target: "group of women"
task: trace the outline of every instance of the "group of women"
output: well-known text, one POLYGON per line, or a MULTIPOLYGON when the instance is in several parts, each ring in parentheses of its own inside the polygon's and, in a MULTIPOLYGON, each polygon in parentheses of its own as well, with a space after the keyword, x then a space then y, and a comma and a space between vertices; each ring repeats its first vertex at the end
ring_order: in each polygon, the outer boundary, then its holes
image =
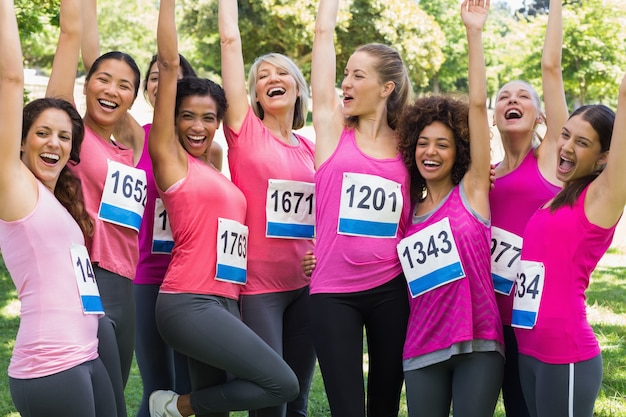
POLYGON ((535 89, 517 80, 498 91, 493 123, 501 134, 505 155, 495 169, 495 187, 490 176, 490 133, 482 36, 490 0, 465 0, 460 8, 469 50, 469 100, 433 95, 411 101, 411 84, 399 52, 379 43, 359 47, 345 65, 341 96, 336 94, 334 34, 339 0, 320 0, 315 29, 311 81, 316 144, 294 132, 306 122, 309 88, 295 62, 276 52, 261 56, 251 66, 246 87, 236 0, 219 0, 223 87, 196 75, 178 50, 174 0, 161 0, 157 32, 158 53, 149 66, 143 89, 155 109, 153 123, 142 128, 128 112, 139 92, 140 72, 132 57, 118 51, 98 56, 95 1, 62 0, 60 37, 47 94, 23 108, 23 66, 13 3, 5 0, 0 6, 0 89, 1 103, 0 248, 22 303, 20 328, 9 370, 11 394, 21 416, 127 416, 124 389, 135 350, 145 390, 138 416, 228 415, 232 410, 248 410, 251 416, 305 416, 316 357, 319 362, 332 416, 397 416, 404 381, 410 416, 448 416, 452 405, 455 416, 491 416, 502 388, 507 416, 591 416, 602 378, 601 351, 585 316, 584 294, 590 275, 609 244, 626 202, 626 80, 620 87, 617 115, 603 105, 583 106, 568 117, 561 75, 561 0, 551 0, 542 64, 545 115, 535 89), (87 75, 85 83, 86 113, 81 119, 71 103, 81 44, 87 75), (232 181, 221 174, 221 149, 213 144, 214 133, 223 121, 232 181), (368 377, 363 376, 363 328, 367 337, 368 377), (547 123, 546 136, 534 142, 539 123, 547 123))

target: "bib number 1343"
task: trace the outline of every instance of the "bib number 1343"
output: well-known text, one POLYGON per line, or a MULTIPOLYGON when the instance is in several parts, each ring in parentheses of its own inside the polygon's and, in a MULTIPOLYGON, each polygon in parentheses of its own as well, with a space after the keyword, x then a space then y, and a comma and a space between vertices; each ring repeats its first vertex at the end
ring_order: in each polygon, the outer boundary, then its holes
POLYGON ((445 218, 403 239, 397 246, 397 250, 411 295, 416 297, 434 289, 465 277, 464 271, 448 218, 445 218))

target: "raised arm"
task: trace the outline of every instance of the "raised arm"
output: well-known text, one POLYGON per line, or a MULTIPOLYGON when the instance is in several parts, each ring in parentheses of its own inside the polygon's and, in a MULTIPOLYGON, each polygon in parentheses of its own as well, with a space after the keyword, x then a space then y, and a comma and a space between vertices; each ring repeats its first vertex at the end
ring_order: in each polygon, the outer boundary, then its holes
POLYGON ((156 99, 152 126, 149 139, 149 151, 152 162, 156 182, 160 189, 165 190, 186 175, 187 169, 186 153, 176 138, 174 113, 177 87, 178 70, 180 63, 175 22, 175 0, 161 0, 158 20, 157 35, 159 75, 159 89, 156 99))
POLYGON ((100 56, 99 31, 97 17, 97 0, 83 0, 83 4, 81 16, 84 30, 83 31, 81 41, 81 51, 83 64, 87 72, 89 71, 96 59, 100 56))
POLYGON ((585 211, 589 220, 593 223, 603 227, 613 227, 623 212, 626 202, 626 74, 620 84, 617 109, 610 147, 606 161, 606 166, 600 175, 591 184, 585 200, 585 211))
POLYGON ((222 81, 228 104, 228 108, 224 118, 224 123, 238 133, 248 110, 249 105, 246 84, 241 38, 238 23, 238 9, 237 0, 220 0, 218 17, 221 46, 222 81))
POLYGON ((469 69, 468 75, 469 85, 469 125, 471 146, 470 151, 471 162, 469 169, 464 178, 464 188, 471 206, 486 219, 490 217, 488 192, 490 188, 490 131, 486 103, 487 98, 486 73, 482 37, 483 28, 487 18, 490 0, 465 0, 461 6, 461 16, 465 26, 468 41, 469 69))
POLYGON ((569 116, 565 97, 561 63, 563 34, 562 21, 562 0, 551 0, 541 63, 542 69, 542 85, 546 117, 546 133, 538 151, 539 164, 542 174, 548 178, 555 178, 557 158, 557 144, 561 131, 569 116))
POLYGON ((82 0, 62 0, 60 6, 60 32, 56 52, 54 57, 51 75, 47 86, 46 97, 62 98, 74 104, 74 90, 76 74, 78 66, 79 54, 81 42, 82 22, 81 16, 82 4, 82 0))
POLYGON ((2 50, 0 57, 0 119, 0 183, 0 219, 7 221, 17 220, 27 214, 32 208, 36 202, 37 194, 33 189, 34 181, 32 175, 27 175, 28 169, 20 162, 20 142, 22 126, 22 117, 24 82, 24 76, 22 54, 13 1, 8 0, 0 2, 0 43, 2 50))
POLYGON ((316 22, 312 54, 311 84, 312 94, 312 107, 313 121, 316 137, 315 164, 317 168, 333 153, 337 146, 343 126, 342 105, 335 89, 336 75, 336 56, 334 44, 334 34, 338 10, 338 0, 320 0, 316 22))

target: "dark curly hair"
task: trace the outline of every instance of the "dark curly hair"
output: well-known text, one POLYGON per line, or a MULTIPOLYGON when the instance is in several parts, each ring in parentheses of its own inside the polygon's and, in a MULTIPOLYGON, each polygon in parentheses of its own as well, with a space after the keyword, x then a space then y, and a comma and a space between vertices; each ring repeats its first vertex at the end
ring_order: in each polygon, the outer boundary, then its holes
POLYGON ((178 116, 181 104, 184 99, 191 96, 208 96, 215 100, 217 107, 217 119, 221 122, 225 114, 227 107, 227 100, 223 88, 218 84, 206 78, 190 77, 185 77, 177 81, 177 88, 175 110, 175 118, 179 117, 178 116))
MULTIPOLYGON (((37 119, 48 109, 57 109, 65 112, 69 117, 72 127, 72 145, 68 164, 76 165, 80 163, 80 150, 84 137, 84 127, 82 118, 71 103, 65 100, 56 98, 42 98, 31 101, 23 108, 23 124, 21 141, 24 143, 30 129, 37 119)), ((60 203, 64 206, 79 225, 84 235, 89 236, 93 235, 94 226, 93 221, 86 211, 80 180, 74 175, 66 165, 61 171, 53 193, 60 203)))
POLYGON ((400 118, 396 132, 399 138, 399 150, 411 176, 411 198, 413 202, 423 201, 425 197, 426 187, 425 179, 421 176, 417 167, 415 156, 417 141, 424 128, 437 121, 444 124, 452 130, 456 149, 456 157, 451 174, 453 183, 458 184, 468 170, 470 162, 469 141, 469 126, 468 122, 469 108, 465 101, 449 96, 428 96, 417 99, 410 105, 406 107, 400 118))

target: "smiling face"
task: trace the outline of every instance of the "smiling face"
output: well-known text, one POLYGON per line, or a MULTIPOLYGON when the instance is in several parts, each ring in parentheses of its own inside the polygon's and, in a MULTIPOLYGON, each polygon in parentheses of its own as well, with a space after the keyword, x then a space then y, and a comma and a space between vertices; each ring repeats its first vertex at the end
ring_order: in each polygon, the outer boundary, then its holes
POLYGON ((201 157, 205 155, 209 149, 215 133, 218 128, 220 123, 217 115, 217 105, 214 99, 210 96, 192 95, 184 98, 181 102, 176 120, 176 126, 179 141, 188 153, 196 157, 201 157))
POLYGON ((442 122, 436 121, 423 129, 418 138, 415 151, 415 159, 418 171, 427 183, 434 182, 440 182, 453 184, 451 174, 456 158, 456 146, 454 136, 452 130, 442 122))
POLYGON ((86 96, 86 119, 93 120, 96 124, 104 126, 110 126, 115 125, 130 108, 134 102, 136 89, 135 84, 136 75, 131 68, 126 62, 115 59, 107 59, 100 62, 97 69, 93 72, 85 84, 84 89, 84 93, 86 96))
POLYGON ((599 135, 589 122, 583 119, 582 115, 575 115, 570 118, 563 128, 558 143, 557 178, 565 184, 571 181, 588 175, 599 170, 606 161, 607 152, 601 152, 601 145, 599 135))
POLYGON ((49 108, 41 113, 30 127, 21 146, 21 160, 37 178, 53 192, 61 171, 69 160, 72 147, 72 123, 66 112, 55 108, 49 108))
POLYGON ((256 78, 257 79, 255 88, 256 96, 256 100, 266 114, 272 114, 285 109, 292 110, 294 107, 299 94, 297 83, 295 79, 287 69, 276 66, 266 61, 262 61, 258 67, 256 78))
POLYGON ((537 124, 542 122, 542 117, 537 96, 533 89, 525 83, 517 81, 513 81, 505 85, 500 91, 497 96, 494 116, 494 123, 500 132, 533 132, 537 124))

